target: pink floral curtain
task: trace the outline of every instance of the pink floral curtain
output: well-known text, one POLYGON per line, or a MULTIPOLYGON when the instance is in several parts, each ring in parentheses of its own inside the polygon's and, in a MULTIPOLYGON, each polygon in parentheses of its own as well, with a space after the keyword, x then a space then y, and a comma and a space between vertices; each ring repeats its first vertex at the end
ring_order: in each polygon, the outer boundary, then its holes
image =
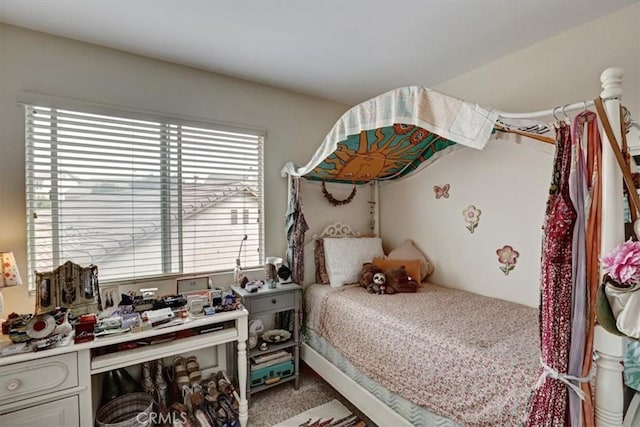
POLYGON ((527 419, 525 425, 531 427, 554 426, 563 427, 569 424, 568 411, 568 397, 569 389, 578 388, 567 380, 571 335, 572 287, 572 262, 573 236, 577 215, 570 197, 569 178, 571 166, 571 131, 568 125, 561 123, 556 130, 556 150, 553 173, 545 218, 542 257, 540 320, 541 334, 541 360, 543 367, 539 381, 530 398, 527 419))

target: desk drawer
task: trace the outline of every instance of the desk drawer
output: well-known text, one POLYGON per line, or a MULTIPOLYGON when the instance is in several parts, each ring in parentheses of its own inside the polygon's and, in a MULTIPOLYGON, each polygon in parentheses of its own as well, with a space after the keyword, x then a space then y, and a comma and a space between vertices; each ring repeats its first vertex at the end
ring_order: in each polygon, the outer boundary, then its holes
POLYGON ((282 311, 295 308, 294 304, 295 302, 295 295, 291 292, 283 293, 272 295, 268 295, 250 298, 250 308, 249 310, 252 315, 255 314, 267 311, 282 311))
POLYGON ((21 400, 36 396, 78 386, 77 356, 75 352, 58 355, 21 363, 17 363, 0 367, 0 405, 21 400))

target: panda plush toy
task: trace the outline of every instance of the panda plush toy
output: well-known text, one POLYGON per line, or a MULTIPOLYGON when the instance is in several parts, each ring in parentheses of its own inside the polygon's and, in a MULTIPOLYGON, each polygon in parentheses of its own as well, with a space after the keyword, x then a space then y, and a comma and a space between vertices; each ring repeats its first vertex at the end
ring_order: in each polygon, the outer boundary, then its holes
POLYGON ((386 276, 383 272, 379 272, 374 274, 373 278, 373 282, 371 283, 367 289, 369 293, 385 294, 386 288, 386 276))

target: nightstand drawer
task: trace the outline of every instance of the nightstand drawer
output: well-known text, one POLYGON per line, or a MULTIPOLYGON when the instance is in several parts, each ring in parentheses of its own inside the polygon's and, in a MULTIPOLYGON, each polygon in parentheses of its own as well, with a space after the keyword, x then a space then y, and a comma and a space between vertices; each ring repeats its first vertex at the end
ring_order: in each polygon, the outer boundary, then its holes
POLYGON ((293 309, 295 306, 295 295, 291 292, 286 293, 282 293, 270 295, 251 297, 250 302, 250 314, 252 315, 267 311, 273 311, 293 309))
POLYGON ((78 381, 77 357, 75 352, 59 355, 31 361, 7 365, 0 368, 0 404, 4 404, 77 386, 78 381))

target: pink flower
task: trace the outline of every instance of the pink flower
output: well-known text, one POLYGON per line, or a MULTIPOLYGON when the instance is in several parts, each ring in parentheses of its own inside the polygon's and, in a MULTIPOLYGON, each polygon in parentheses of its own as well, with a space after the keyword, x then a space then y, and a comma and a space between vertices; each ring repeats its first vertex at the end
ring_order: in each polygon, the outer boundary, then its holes
POLYGON ((507 264, 515 264, 517 259, 519 255, 519 252, 515 251, 512 246, 506 245, 502 248, 497 250, 496 253, 498 256, 500 263, 507 264))
POLYGON ((496 251, 498 258, 499 263, 504 264, 500 268, 504 273, 506 275, 515 268, 516 263, 518 258, 520 254, 510 245, 506 245, 496 251))
POLYGON ((630 240, 620 244, 601 259, 602 265, 606 273, 615 281, 622 285, 630 285, 640 281, 640 242, 630 240))

